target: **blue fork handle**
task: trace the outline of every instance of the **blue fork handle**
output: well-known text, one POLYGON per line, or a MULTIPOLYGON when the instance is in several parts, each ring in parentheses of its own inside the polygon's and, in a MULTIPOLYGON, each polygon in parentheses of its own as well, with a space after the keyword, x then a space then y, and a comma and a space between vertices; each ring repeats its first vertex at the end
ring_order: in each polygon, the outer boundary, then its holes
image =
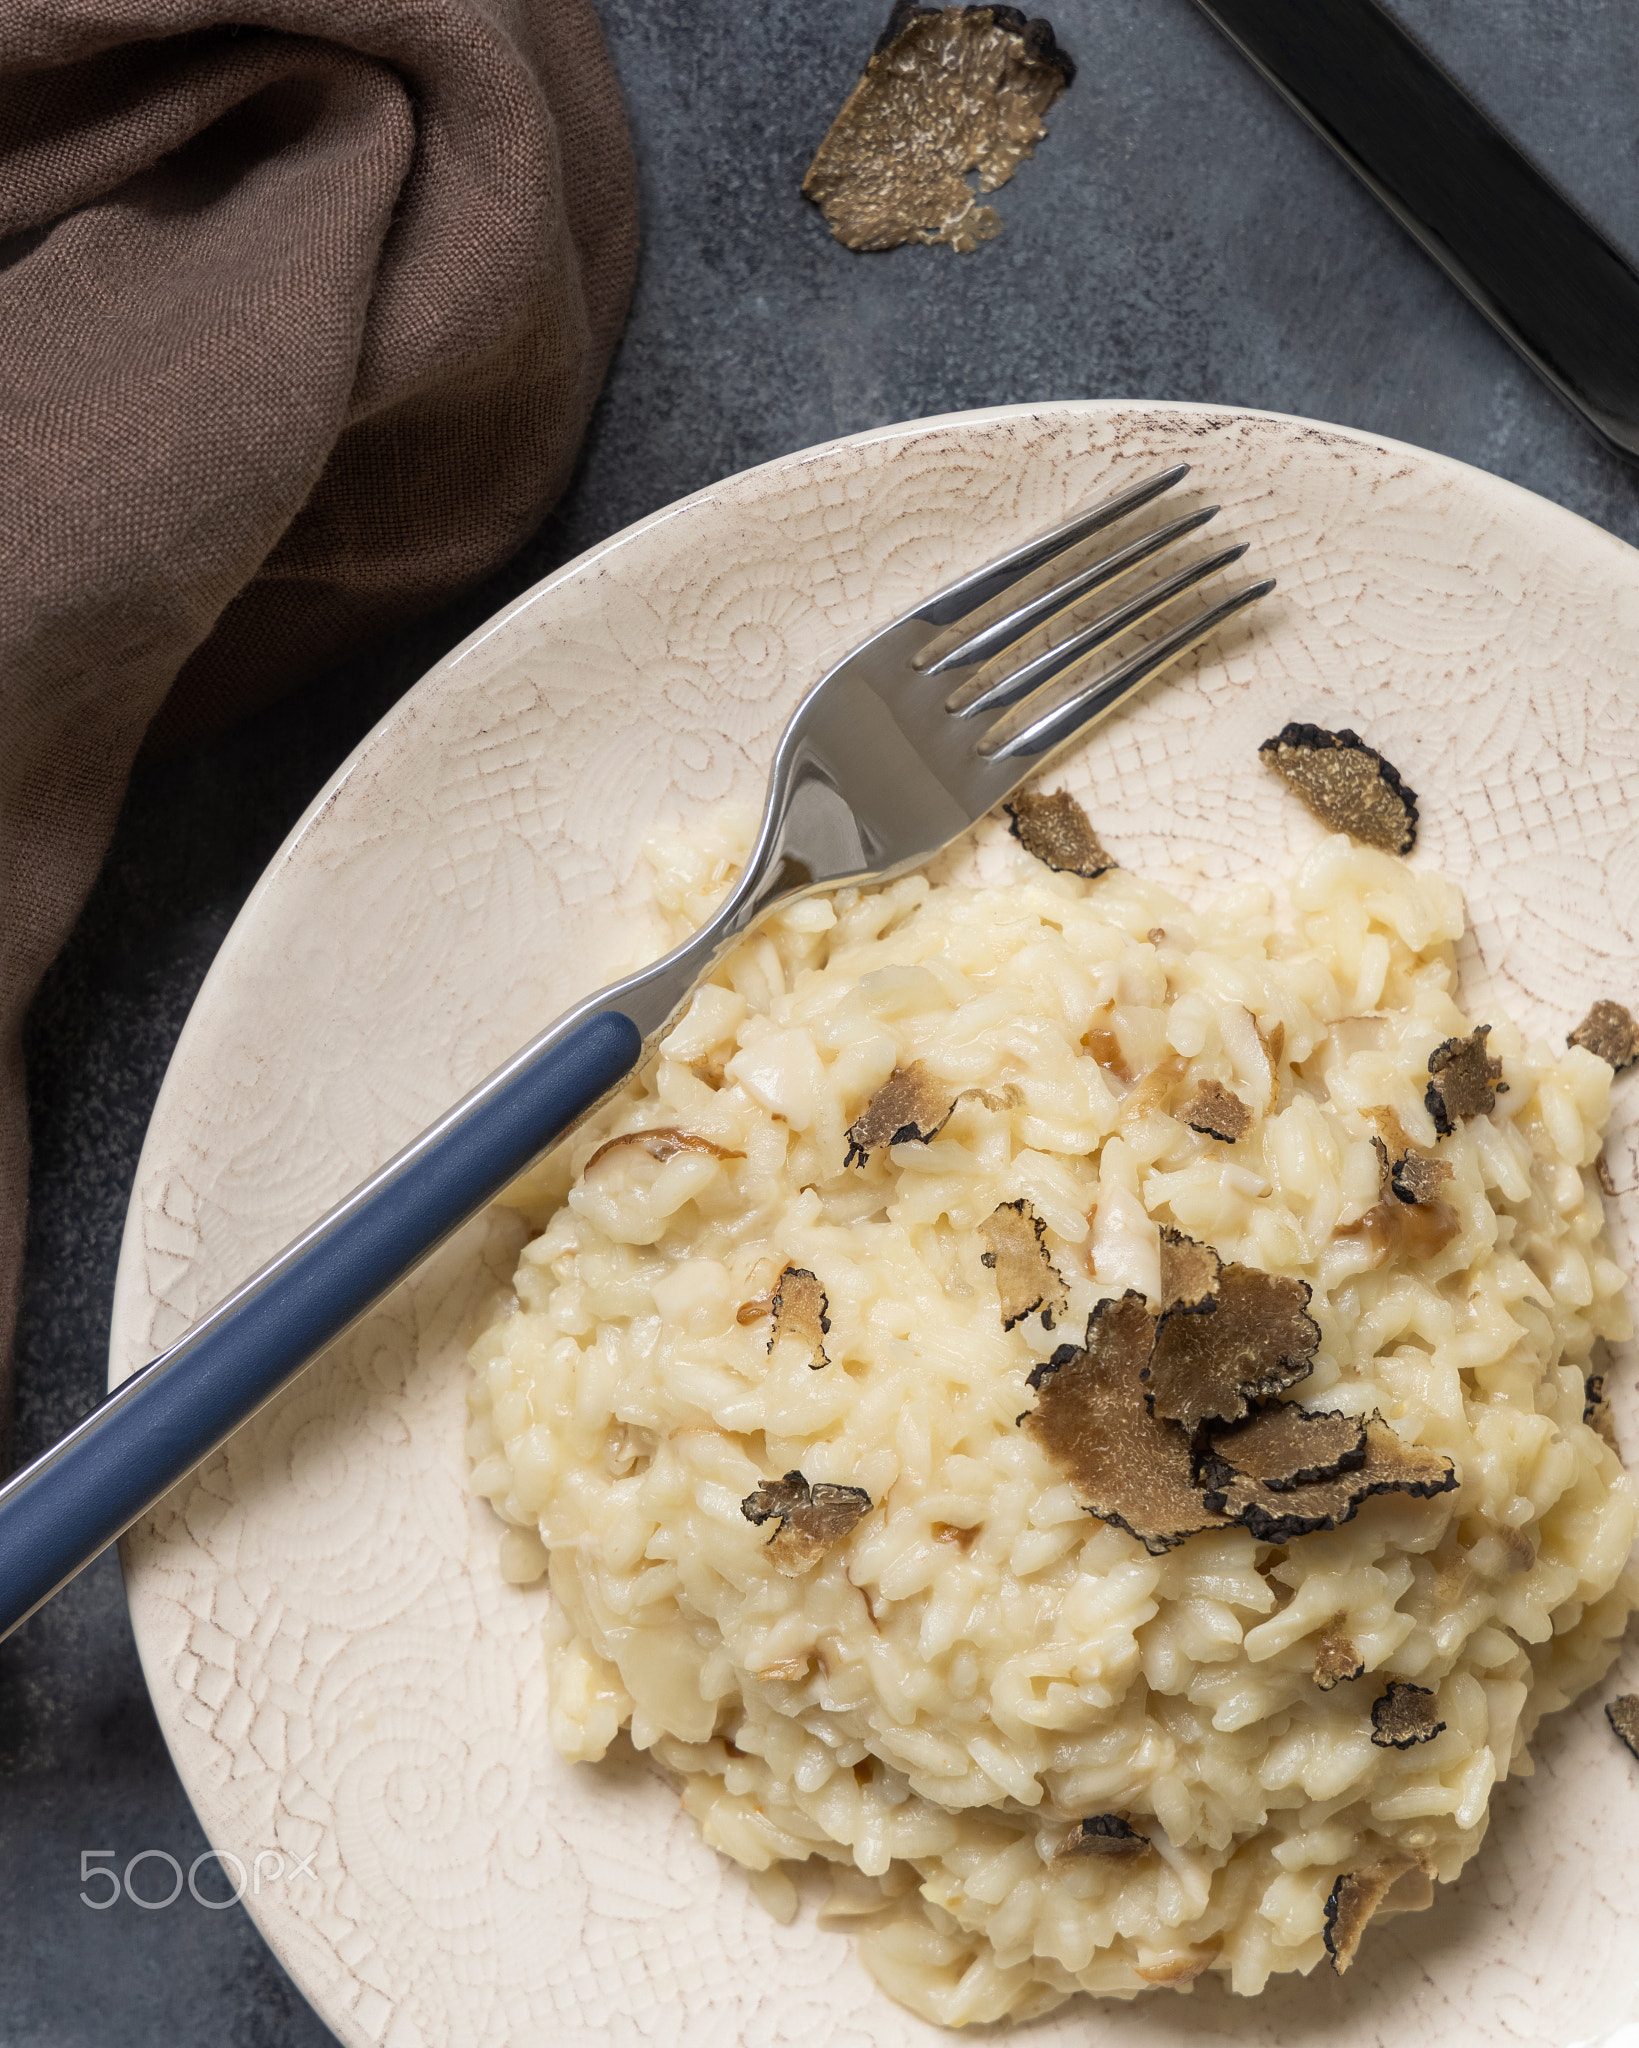
POLYGON ((60 1442, 0 1487, 0 1637, 17 1627, 392 1288, 419 1260, 489 1201, 639 1063, 643 1041, 638 1026, 619 1010, 601 1010, 525 1049, 158 1357, 128 1379, 60 1442))

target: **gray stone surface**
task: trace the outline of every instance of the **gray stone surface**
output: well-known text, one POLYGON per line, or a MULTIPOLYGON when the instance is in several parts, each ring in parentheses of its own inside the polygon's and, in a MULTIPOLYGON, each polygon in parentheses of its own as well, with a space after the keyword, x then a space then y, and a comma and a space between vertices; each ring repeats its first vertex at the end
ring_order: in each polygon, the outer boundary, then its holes
MULTIPOLYGON (((879 27, 886 1, 601 0, 641 160, 646 253, 632 322, 568 499, 520 559, 461 604, 416 625, 195 756, 144 770, 134 785, 103 882, 32 1013, 29 1051, 37 1161, 19 1365, 19 1450, 41 1449, 97 1397, 120 1227, 143 1130, 173 1043, 210 960, 256 876, 323 776, 433 659, 511 594, 620 526, 729 472, 840 432, 968 406, 1071 396, 1172 397, 1264 405, 1393 434, 1479 464, 1639 540, 1639 477, 1603 452, 1185 0, 1067 0, 1051 17, 1083 69, 1040 153, 999 196, 1003 236, 967 258, 928 248, 857 258, 838 247, 796 193, 807 160, 879 27)), ((329 2038, 237 1909, 82 1905, 81 1851, 167 1850, 186 1868, 205 1845, 147 1705, 113 1561, 106 1559, 0 1649, 0 2040, 21 2048, 199 2043, 315 2045, 329 2038)), ((1404 0, 1402 15, 1615 237, 1639 246, 1639 46, 1626 0, 1404 0)), ((170 1873, 150 1862, 135 1879, 162 1896, 170 1873)))

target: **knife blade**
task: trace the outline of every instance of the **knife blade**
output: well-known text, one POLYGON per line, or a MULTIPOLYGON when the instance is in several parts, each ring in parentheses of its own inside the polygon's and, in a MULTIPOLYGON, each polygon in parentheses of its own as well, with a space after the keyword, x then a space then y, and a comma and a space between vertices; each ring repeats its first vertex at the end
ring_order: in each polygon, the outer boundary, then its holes
POLYGON ((1516 349, 1610 449, 1639 461, 1639 272, 1376 0, 1198 0, 1197 5, 1363 181, 1516 349))

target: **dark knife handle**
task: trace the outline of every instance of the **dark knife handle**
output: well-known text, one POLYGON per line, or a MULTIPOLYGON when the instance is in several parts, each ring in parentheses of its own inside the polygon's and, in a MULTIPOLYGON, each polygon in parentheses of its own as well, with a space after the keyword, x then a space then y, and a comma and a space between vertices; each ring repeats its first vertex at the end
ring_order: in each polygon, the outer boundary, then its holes
POLYGON ((1639 460, 1639 274, 1550 180, 1374 0, 1196 0, 1202 9, 1371 189, 1533 367, 1615 451, 1639 460))

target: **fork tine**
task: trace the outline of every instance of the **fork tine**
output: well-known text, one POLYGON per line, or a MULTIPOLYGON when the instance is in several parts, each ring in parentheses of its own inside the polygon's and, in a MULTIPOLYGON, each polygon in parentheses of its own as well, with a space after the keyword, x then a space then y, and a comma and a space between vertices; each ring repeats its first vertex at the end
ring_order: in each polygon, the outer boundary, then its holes
POLYGON ((1001 594, 1014 583, 1098 531, 1146 505, 1180 482, 1190 472, 1188 463, 1178 463, 1088 509, 953 583, 913 610, 907 617, 936 628, 949 627, 1001 594))
POLYGON ((1004 708, 1029 696, 1096 649, 1153 616, 1179 594, 1243 557, 1249 545, 1241 542, 1185 568, 1097 620, 1057 646, 1049 649, 967 701, 947 703, 946 709, 964 718, 1004 708))
POLYGON ((1012 732, 1003 730, 1013 722, 1003 718, 977 745, 980 756, 993 764, 1013 767, 1012 781, 1017 781, 1017 765, 1051 753, 1081 733, 1210 636, 1219 626, 1269 593, 1276 586, 1273 578, 1246 586, 1138 652, 1110 672, 1083 685, 1063 701, 1039 713, 1012 732))
POLYGON ((932 677, 956 669, 974 669, 982 666, 1047 619, 1116 579, 1214 518, 1220 508, 1213 505, 1191 513, 1124 546, 981 630, 931 665, 925 672, 932 677))

